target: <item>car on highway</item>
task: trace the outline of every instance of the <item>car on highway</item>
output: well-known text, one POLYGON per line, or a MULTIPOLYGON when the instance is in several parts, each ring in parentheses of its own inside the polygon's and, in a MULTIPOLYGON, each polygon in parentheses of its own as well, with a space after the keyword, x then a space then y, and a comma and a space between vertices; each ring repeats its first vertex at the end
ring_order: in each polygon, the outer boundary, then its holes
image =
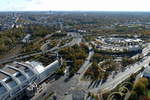
POLYGON ((68 95, 68 91, 67 93, 66 91, 64 95, 68 95))
POLYGON ((77 75, 80 75, 82 73, 76 72, 77 75))
POLYGON ((88 61, 90 59, 87 58, 84 60, 88 61))
POLYGON ((44 96, 46 95, 46 92, 45 92, 41 95, 44 96))

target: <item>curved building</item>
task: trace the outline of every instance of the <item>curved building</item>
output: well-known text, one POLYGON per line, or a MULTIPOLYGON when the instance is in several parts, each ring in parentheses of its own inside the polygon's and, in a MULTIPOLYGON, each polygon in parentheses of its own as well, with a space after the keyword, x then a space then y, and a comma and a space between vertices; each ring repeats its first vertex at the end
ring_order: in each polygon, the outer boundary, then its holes
POLYGON ((55 60, 54 62, 49 65, 45 67, 40 63, 38 62, 33 61, 29 62, 30 61, 24 62, 14 62, 10 64, 5 65, 5 67, 1 69, 0 70, 0 100, 12 100, 17 99, 17 100, 24 94, 26 89, 30 87, 34 84, 38 84, 43 81, 43 80, 47 78, 57 69, 61 66, 60 60, 55 60))

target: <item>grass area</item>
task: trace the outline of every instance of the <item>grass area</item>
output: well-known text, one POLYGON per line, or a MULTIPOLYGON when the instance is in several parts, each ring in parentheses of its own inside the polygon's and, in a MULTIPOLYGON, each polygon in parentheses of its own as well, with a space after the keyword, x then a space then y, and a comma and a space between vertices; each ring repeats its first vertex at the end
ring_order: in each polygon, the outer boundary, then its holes
POLYGON ((150 90, 148 90, 147 93, 147 97, 150 98, 150 90))

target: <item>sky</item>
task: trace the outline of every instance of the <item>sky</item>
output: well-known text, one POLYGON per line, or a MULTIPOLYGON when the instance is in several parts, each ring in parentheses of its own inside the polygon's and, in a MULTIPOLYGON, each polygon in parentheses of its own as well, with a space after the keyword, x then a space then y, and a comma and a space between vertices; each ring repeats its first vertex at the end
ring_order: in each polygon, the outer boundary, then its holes
POLYGON ((48 11, 52 10, 71 11, 150 11, 150 0, 0 0, 0 11, 48 11))

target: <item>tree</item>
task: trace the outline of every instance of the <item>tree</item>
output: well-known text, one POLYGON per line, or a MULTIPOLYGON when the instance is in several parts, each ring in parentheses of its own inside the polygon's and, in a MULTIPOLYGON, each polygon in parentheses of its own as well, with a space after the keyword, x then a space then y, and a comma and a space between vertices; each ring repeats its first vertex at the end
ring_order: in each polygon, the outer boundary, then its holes
POLYGON ((148 84, 148 79, 146 78, 139 78, 141 79, 137 80, 133 86, 133 90, 136 91, 137 94, 140 95, 146 95, 148 84))
POLYGON ((129 100, 138 100, 138 96, 136 92, 132 90, 130 93, 130 95, 128 99, 129 100))
POLYGON ((133 64, 138 60, 134 59, 133 59, 125 57, 122 59, 122 64, 125 68, 127 65, 133 64))
POLYGON ((63 75, 66 68, 67 64, 66 62, 63 62, 63 64, 56 72, 56 74, 61 75, 63 75))

